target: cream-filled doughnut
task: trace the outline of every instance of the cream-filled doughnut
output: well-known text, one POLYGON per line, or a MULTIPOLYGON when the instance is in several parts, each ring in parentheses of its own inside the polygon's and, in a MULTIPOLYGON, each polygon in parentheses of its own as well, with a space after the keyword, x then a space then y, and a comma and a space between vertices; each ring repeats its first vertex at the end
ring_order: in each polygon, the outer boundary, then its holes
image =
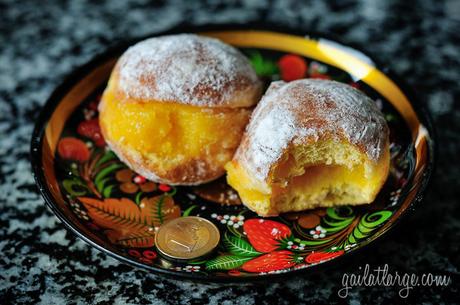
POLYGON ((190 34, 182 34, 147 39, 129 48, 119 59, 111 75, 99 107, 101 130, 109 146, 129 167, 153 181, 177 185, 195 185, 215 179, 224 174, 224 164, 231 159, 239 143, 253 107, 260 97, 261 83, 246 57, 238 50, 216 39, 190 34))
POLYGON ((389 150, 389 130, 383 115, 372 100, 360 91, 348 85, 334 81, 311 79, 304 79, 287 83, 280 81, 272 83, 254 111, 242 141, 232 161, 226 165, 228 182, 239 194, 244 204, 261 216, 273 216, 284 212, 299 211, 311 208, 371 203, 374 199, 386 180, 389 170, 390 155, 389 150))

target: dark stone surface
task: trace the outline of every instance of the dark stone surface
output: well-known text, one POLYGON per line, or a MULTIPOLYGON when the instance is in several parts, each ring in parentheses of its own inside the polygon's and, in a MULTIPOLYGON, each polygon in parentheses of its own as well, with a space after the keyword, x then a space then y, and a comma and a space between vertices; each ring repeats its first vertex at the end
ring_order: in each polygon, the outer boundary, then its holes
POLYGON ((215 1, 159 1, 152 5, 144 1, 112 1, 99 4, 88 1, 29 1, 1 0, 0 5, 0 304, 167 304, 171 303, 194 304, 264 304, 381 303, 408 302, 434 304, 459 302, 460 234, 460 169, 459 165, 460 133, 460 1, 339 1, 335 2, 311 1, 232 1, 226 4, 215 1), (438 168, 425 201, 395 232, 369 250, 345 264, 329 271, 318 274, 253 285, 210 285, 166 279, 123 264, 92 248, 68 232, 44 204, 35 187, 28 159, 29 143, 34 121, 45 100, 65 75, 110 45, 127 38, 165 30, 185 20, 194 24, 261 21, 268 21, 301 29, 332 33, 374 54, 380 60, 387 63, 413 87, 432 114, 438 133, 438 168), (354 287, 346 299, 339 298, 337 292, 341 288, 343 273, 361 273, 359 267, 367 263, 373 268, 389 264, 390 272, 423 274, 428 272, 451 276, 451 284, 446 287, 415 287, 407 300, 398 298, 399 287, 354 287))

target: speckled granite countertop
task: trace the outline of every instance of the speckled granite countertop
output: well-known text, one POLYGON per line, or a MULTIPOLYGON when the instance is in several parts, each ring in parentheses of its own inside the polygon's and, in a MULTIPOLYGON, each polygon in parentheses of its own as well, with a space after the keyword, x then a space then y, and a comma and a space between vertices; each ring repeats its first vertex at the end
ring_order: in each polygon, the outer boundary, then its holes
POLYGON ((2 0, 0 7, 0 304, 172 304, 243 304, 360 303, 391 303, 393 298, 398 299, 398 287, 368 287, 354 288, 346 299, 340 299, 337 294, 344 272, 355 273, 365 262, 375 267, 387 263, 392 271, 451 275, 452 283, 445 288, 433 287, 415 288, 404 302, 429 303, 459 303, 460 233, 460 169, 459 165, 460 139, 460 1, 417 1, 409 5, 407 1, 339 1, 337 5, 314 1, 300 5, 300 1, 232 1, 228 6, 217 2, 173 1, 149 5, 144 1, 111 1, 99 6, 86 1, 28 1, 2 0), (67 73, 110 45, 127 38, 165 30, 185 21, 197 24, 234 22, 243 23, 258 20, 339 35, 343 39, 369 50, 391 65, 417 92, 433 115, 439 136, 438 170, 425 201, 392 235, 346 265, 317 275, 255 285, 209 285, 166 279, 122 264, 89 246, 69 232, 45 206, 35 187, 28 159, 29 144, 34 121, 46 98, 67 73))

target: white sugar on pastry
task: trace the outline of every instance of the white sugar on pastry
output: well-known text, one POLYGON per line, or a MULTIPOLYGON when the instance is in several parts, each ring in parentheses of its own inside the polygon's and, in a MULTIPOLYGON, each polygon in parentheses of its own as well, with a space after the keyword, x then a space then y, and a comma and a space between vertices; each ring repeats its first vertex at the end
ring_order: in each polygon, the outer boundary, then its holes
POLYGON ((296 143, 313 139, 317 139, 326 134, 340 140, 340 136, 345 136, 351 143, 360 147, 370 159, 377 160, 383 152, 385 142, 380 139, 388 136, 388 130, 382 114, 373 101, 360 91, 349 86, 338 82, 313 79, 305 79, 287 83, 280 81, 272 83, 254 111, 243 142, 237 152, 239 158, 245 160, 252 173, 262 180, 266 178, 272 164, 280 158, 283 152, 292 141, 296 143))
POLYGON ((247 58, 238 50, 216 39, 190 34, 182 34, 147 39, 129 48, 120 59, 118 64, 120 89, 130 98, 145 99, 168 102, 169 101, 179 101, 184 104, 213 107, 235 107, 234 99, 236 95, 253 91, 260 86, 259 81, 247 58))

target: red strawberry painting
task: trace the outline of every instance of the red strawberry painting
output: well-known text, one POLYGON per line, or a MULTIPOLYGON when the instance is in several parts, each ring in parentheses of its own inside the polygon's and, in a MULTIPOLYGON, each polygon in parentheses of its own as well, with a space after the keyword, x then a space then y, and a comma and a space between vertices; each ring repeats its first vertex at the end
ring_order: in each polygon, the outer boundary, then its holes
POLYGON ((96 146, 101 147, 105 146, 105 141, 102 135, 101 130, 99 124, 98 118, 94 118, 86 121, 82 121, 78 126, 77 129, 77 133, 92 140, 93 140, 96 145, 96 146))
POLYGON ((59 142, 57 147, 58 153, 62 159, 78 161, 80 162, 84 162, 88 160, 90 156, 90 152, 88 148, 82 140, 72 137, 64 137, 66 138, 61 138, 59 142))
POLYGON ((284 269, 289 268, 297 264, 299 259, 296 255, 289 251, 285 250, 275 251, 255 258, 247 262, 242 265, 242 270, 253 273, 266 272, 275 271, 284 269))
POLYGON ((285 81, 291 81, 303 78, 305 77, 307 72, 308 68, 307 62, 301 57, 297 55, 293 54, 288 54, 281 57, 278 63, 280 70, 281 74, 281 78, 285 81))
POLYGON ((251 244, 257 251, 265 253, 271 252, 277 250, 280 246, 282 240, 287 238, 287 237, 291 236, 291 230, 285 225, 281 223, 274 221, 262 219, 250 219, 245 222, 243 228, 251 244))
POLYGON ((343 254, 345 252, 342 250, 334 252, 313 252, 306 257, 305 260, 308 263, 312 264, 316 263, 320 263, 320 262, 332 259, 339 256, 343 254))

